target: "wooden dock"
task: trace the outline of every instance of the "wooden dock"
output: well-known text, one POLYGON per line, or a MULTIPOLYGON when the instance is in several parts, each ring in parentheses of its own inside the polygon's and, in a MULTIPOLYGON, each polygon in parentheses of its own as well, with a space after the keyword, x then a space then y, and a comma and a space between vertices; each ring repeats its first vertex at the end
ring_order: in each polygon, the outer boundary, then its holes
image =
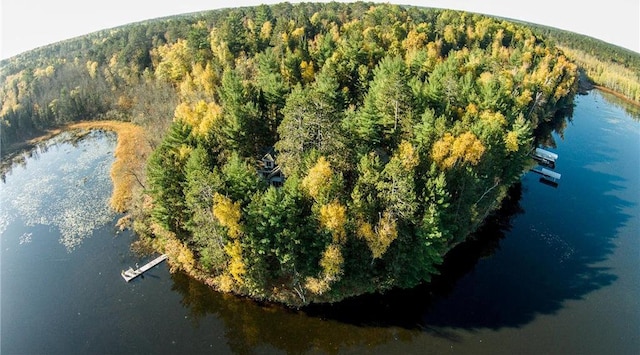
POLYGON ((168 258, 167 254, 163 254, 149 262, 141 267, 135 270, 130 267, 129 269, 121 271, 121 276, 128 282, 141 275, 147 271, 168 258))

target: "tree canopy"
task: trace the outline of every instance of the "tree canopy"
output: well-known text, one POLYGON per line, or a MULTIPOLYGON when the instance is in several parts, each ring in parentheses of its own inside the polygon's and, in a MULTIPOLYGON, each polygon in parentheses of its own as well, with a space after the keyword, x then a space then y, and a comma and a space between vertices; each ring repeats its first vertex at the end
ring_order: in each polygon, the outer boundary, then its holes
POLYGON ((38 128, 79 118, 115 117, 145 126, 155 149, 148 162, 147 179, 138 231, 165 241, 157 244, 160 249, 172 244, 189 255, 188 271, 217 289, 293 305, 335 301, 353 295, 415 285, 429 280, 446 252, 470 235, 500 203, 510 185, 517 181, 530 162, 529 152, 556 118, 572 108, 578 69, 562 52, 526 26, 474 14, 453 11, 371 4, 305 3, 224 10, 136 25, 130 28, 95 34, 70 45, 74 50, 54 63, 31 69, 14 60, 3 69, 2 143, 18 140, 23 125, 38 128), (268 154, 274 161, 260 160, 268 154), (270 180, 276 173, 282 180, 270 180))

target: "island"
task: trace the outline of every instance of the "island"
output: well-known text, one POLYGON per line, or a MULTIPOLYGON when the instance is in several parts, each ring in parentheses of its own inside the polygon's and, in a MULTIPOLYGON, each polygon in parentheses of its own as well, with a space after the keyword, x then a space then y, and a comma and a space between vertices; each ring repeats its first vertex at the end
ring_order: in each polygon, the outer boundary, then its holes
POLYGON ((121 155, 114 181, 117 187, 112 203, 117 210, 129 212, 122 222, 137 231, 141 243, 167 256, 169 264, 221 291, 296 307, 396 288, 409 288, 431 279, 447 252, 470 236, 501 203, 510 187, 532 166, 531 152, 548 141, 550 132, 565 125, 578 87, 578 67, 551 41, 530 26, 470 13, 358 2, 351 4, 284 4, 222 10, 140 23, 87 36, 3 62, 2 146, 5 150, 51 128, 86 119, 85 127, 117 127, 138 134, 115 152, 121 155))

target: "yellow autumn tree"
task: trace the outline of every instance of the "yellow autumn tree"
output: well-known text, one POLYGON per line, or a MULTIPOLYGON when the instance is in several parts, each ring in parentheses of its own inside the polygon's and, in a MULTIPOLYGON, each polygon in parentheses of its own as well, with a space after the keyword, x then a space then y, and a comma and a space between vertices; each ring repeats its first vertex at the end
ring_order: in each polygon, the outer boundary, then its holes
POLYGON ((469 131, 461 134, 457 137, 453 137, 450 133, 446 133, 441 139, 435 142, 432 148, 431 157, 441 168, 446 169, 452 168, 457 162, 461 161, 473 165, 477 165, 485 152, 485 147, 475 134, 469 131))
POLYGON ((269 40, 271 36, 273 28, 273 24, 269 21, 265 21, 262 26, 260 30, 260 38, 264 41, 269 40))
POLYGON ((183 39, 179 39, 175 44, 167 44, 157 48, 152 54, 153 55, 159 58, 159 64, 157 65, 156 74, 158 77, 178 83, 190 70, 191 60, 191 56, 188 48, 187 41, 183 39))
POLYGON ((242 232, 242 227, 240 223, 241 215, 241 207, 239 202, 234 202, 226 196, 216 193, 213 198, 213 215, 221 225, 227 228, 229 237, 235 239, 239 237, 242 232))
POLYGON ((342 267, 344 260, 342 255, 341 248, 338 244, 332 243, 331 242, 325 250, 322 257, 320 261, 320 266, 322 267, 322 271, 325 278, 331 281, 335 280, 343 273, 342 267))
POLYGON ((244 280, 243 277, 246 272, 246 267, 243 260, 242 255, 243 250, 242 245, 239 240, 235 240, 230 242, 225 245, 225 251, 230 258, 228 266, 228 272, 238 284, 243 284, 244 280))
POLYGON ((300 65, 301 73, 302 78, 305 83, 310 83, 314 81, 315 79, 315 74, 314 65, 312 61, 306 62, 308 61, 302 61, 300 65))
POLYGON ((419 158, 418 154, 416 150, 410 142, 403 140, 399 145, 396 153, 400 159, 400 161, 405 170, 411 170, 419 165, 419 158))
POLYGON ((192 79, 195 87, 198 91, 202 93, 208 97, 213 98, 215 94, 215 85, 218 80, 217 75, 210 63, 207 63, 205 67, 200 64, 195 65, 192 71, 192 79))
POLYGON ((347 222, 347 218, 346 207, 336 200, 328 204, 324 205, 320 208, 320 225, 332 233, 333 243, 342 244, 346 243, 346 235, 345 226, 347 222))
POLYGON ((182 144, 178 147, 177 152, 177 156, 181 162, 185 162, 189 157, 192 151, 193 151, 193 147, 190 146, 186 144, 182 144))
POLYGON ((381 216, 375 228, 375 229, 367 222, 360 220, 357 231, 357 236, 365 240, 371 252, 374 259, 381 258, 398 235, 396 219, 393 216, 389 211, 385 211, 381 216))
POLYGON ((305 288, 314 294, 321 295, 330 289, 330 285, 341 277, 343 270, 344 259, 342 254, 340 245, 331 242, 326 248, 319 263, 322 269, 321 274, 317 277, 307 277, 305 280, 305 288))
POLYGON ((222 116, 222 108, 217 103, 213 102, 208 103, 203 100, 200 100, 193 105, 185 102, 178 105, 175 110, 174 117, 175 121, 186 123, 192 127, 192 134, 200 138, 206 138, 212 131, 222 116))
POLYGON ((329 282, 325 279, 321 277, 307 277, 305 281, 305 288, 311 292, 317 295, 321 295, 327 291, 328 291, 330 287, 329 282))
POLYGON ((499 112, 484 110, 480 115, 481 120, 485 126, 489 126, 495 129, 500 129, 505 126, 506 126, 508 122, 503 114, 499 112))
POLYGON ((98 63, 95 61, 88 60, 86 64, 86 67, 89 74, 92 79, 95 79, 97 73, 98 63))
POLYGON ((528 89, 524 89, 515 99, 518 106, 519 107, 527 107, 533 100, 533 96, 532 92, 528 89))
POLYGON ((577 68, 576 64, 568 61, 566 57, 561 54, 557 59, 551 74, 553 75, 555 80, 557 83, 553 96, 554 100, 559 100, 570 92, 576 79, 577 68), (570 74, 572 76, 569 78, 570 74))
POLYGON ((156 235, 160 236, 164 244, 163 247, 164 253, 168 255, 172 272, 178 269, 182 270, 188 273, 192 272, 194 270, 196 263, 195 258, 192 251, 172 233, 164 231, 163 233, 156 233, 156 235))
POLYGON ((291 36, 290 37, 295 40, 300 41, 304 38, 305 32, 305 31, 304 27, 298 27, 291 32, 291 36))
POLYGON ((445 42, 453 45, 457 44, 457 36, 456 29, 451 25, 449 24, 445 26, 443 35, 445 42))
POLYGON ((233 289, 234 283, 234 279, 232 275, 225 273, 221 275, 220 275, 215 278, 214 279, 214 284, 215 286, 216 284, 220 291, 225 292, 231 292, 233 289))
POLYGON ((427 54, 428 60, 434 64, 435 64, 436 61, 441 60, 442 56, 441 57, 442 47, 442 39, 438 39, 435 41, 427 43, 427 54))
POLYGON ((193 100, 199 93, 192 78, 191 74, 187 73, 181 82, 178 86, 178 90, 181 100, 185 102, 193 100))
POLYGON ((232 64, 234 60, 234 57, 229 48, 228 43, 223 40, 219 29, 215 28, 210 32, 210 44, 212 52, 217 59, 222 63, 228 64, 232 64))
POLYGON ((316 163, 308 172, 307 176, 302 181, 302 186, 307 193, 313 198, 317 200, 321 197, 323 191, 324 191, 329 187, 333 173, 329 162, 325 158, 324 156, 321 156, 316 163))
POLYGON ((403 48, 407 50, 414 50, 423 48, 427 44, 428 40, 426 33, 418 31, 426 29, 426 24, 422 23, 415 29, 411 29, 402 43, 403 48))
POLYGON ((434 143, 432 148, 431 155, 432 160, 439 165, 443 165, 445 159, 450 153, 451 148, 455 139, 453 135, 449 133, 445 133, 443 137, 434 143))
POLYGON ((475 165, 479 162, 485 150, 483 145, 476 135, 471 132, 465 132, 458 136, 454 141, 451 152, 453 157, 459 160, 475 165))
MULTIPOLYGON (((376 232, 370 223, 363 221, 359 221, 356 233, 357 237, 364 239, 372 252, 373 254, 373 250, 372 246, 375 242, 377 238, 376 232)), ((374 258, 378 257, 382 254, 378 253, 374 253, 374 258)))
POLYGON ((515 131, 509 131, 505 136, 504 141, 505 139, 505 145, 506 149, 510 152, 514 152, 518 151, 519 147, 518 138, 518 133, 515 131))

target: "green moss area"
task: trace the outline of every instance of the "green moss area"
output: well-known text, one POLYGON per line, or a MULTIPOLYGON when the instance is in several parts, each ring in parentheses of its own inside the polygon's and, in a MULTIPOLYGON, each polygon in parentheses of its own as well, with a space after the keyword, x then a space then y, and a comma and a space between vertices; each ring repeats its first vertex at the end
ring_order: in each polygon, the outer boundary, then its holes
MULTIPOLYGON (((3 122, 18 122, 28 116, 33 127, 84 116, 129 120, 143 127, 154 150, 147 162, 146 173, 135 173, 143 189, 131 203, 136 231, 156 249, 169 254, 170 263, 219 290, 295 306, 318 302, 334 302, 346 297, 428 282, 447 251, 467 238, 500 203, 507 190, 531 164, 529 155, 534 146, 548 139, 549 132, 571 109, 576 88, 577 67, 558 49, 524 25, 462 12, 360 3, 343 3, 263 6, 224 10, 150 22, 89 36, 72 51, 76 57, 29 71, 19 71, 21 62, 4 63, 15 85, 4 84, 3 122), (33 86, 33 96, 26 97, 12 88, 22 82, 33 86), (54 89, 60 92, 52 102, 43 94, 54 89), (31 106, 30 116, 20 114, 31 106)), ((2 140, 20 139, 16 131, 6 129, 2 140)))

